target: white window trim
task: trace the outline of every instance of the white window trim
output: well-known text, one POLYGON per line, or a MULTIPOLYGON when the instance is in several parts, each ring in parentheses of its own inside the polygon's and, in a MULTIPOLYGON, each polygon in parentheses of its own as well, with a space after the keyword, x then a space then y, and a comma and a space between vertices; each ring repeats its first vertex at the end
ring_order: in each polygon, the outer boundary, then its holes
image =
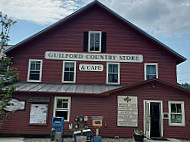
POLYGON ((156 78, 158 78, 158 63, 144 63, 144 79, 147 80, 146 75, 146 69, 147 65, 155 65, 156 67, 156 78))
POLYGON ((120 63, 117 63, 107 62, 106 76, 106 84, 120 84, 120 63), (108 82, 108 68, 109 64, 117 64, 118 66, 118 82, 116 83, 114 83, 110 82, 112 83, 108 82))
POLYGON ((54 100, 54 104, 53 115, 55 118, 55 114, 57 106, 57 99, 68 99, 68 109, 64 109, 66 110, 63 109, 59 111, 68 111, 68 119, 66 120, 64 119, 65 122, 69 122, 70 121, 70 117, 71 103, 71 97, 55 97, 54 100))
POLYGON ((101 52, 101 46, 102 32, 100 31, 88 31, 88 52, 101 52), (99 51, 90 51, 90 34, 92 33, 99 33, 100 35, 100 40, 99 47, 99 51))
POLYGON ((65 83, 75 83, 76 81, 76 61, 63 61, 63 65, 62 78, 62 82, 65 83), (70 62, 74 63, 74 80, 72 81, 64 81, 64 70, 65 64, 66 62, 70 62))
POLYGON ((41 82, 42 74, 42 70, 43 60, 41 59, 29 59, 28 68, 27 82, 41 82), (31 61, 40 61, 41 62, 40 67, 40 75, 39 80, 31 80, 29 79, 30 73, 31 61))
POLYGON ((184 101, 168 101, 169 115, 169 126, 185 126, 185 114, 184 105, 184 101), (182 112, 182 123, 171 123, 171 104, 181 104, 182 112))

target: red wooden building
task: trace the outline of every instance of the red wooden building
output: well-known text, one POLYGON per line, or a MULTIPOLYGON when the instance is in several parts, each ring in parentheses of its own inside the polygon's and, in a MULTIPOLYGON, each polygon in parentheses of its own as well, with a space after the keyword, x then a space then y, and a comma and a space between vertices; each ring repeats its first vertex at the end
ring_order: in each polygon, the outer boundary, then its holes
POLYGON ((22 102, 23 109, 15 112, 5 123, 1 133, 16 134, 31 134, 46 135, 50 134, 52 117, 55 116, 64 116, 65 120, 64 135, 72 135, 72 131, 70 131, 68 125, 72 123, 74 125, 74 116, 87 115, 89 119, 89 126, 95 135, 95 131, 90 121, 92 116, 103 116, 103 126, 100 130, 100 135, 106 137, 132 137, 133 130, 138 129, 142 129, 147 137, 170 137, 175 138, 190 139, 190 92, 181 88, 177 87, 176 70, 176 66, 186 60, 185 58, 154 38, 149 35, 102 4, 98 1, 94 1, 71 15, 29 38, 19 43, 6 51, 7 55, 13 57, 13 66, 16 67, 20 75, 19 81, 15 84, 19 86, 12 97, 22 102))

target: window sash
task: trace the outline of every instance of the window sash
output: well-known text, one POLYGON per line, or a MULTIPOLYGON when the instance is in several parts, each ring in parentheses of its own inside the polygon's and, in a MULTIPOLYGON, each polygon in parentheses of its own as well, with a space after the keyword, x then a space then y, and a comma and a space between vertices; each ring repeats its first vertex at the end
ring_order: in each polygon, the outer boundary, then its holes
POLYGON ((120 71, 119 66, 120 68, 119 63, 107 63, 107 83, 110 84, 119 84, 120 82, 120 71))
POLYGON ((40 82, 41 81, 42 67, 42 60, 34 59, 29 59, 28 74, 28 81, 40 82))
POLYGON ((144 68, 145 80, 147 80, 157 78, 158 78, 158 64, 156 63, 146 63, 144 64, 144 68))
POLYGON ((101 33, 102 35, 101 31, 89 31, 88 36, 88 41, 89 39, 88 44, 88 51, 91 52, 101 52, 101 33))
POLYGON ((72 61, 64 61, 63 64, 63 77, 62 81, 65 82, 70 83, 74 83, 76 78, 76 62, 72 61))
POLYGON ((172 126, 185 126, 185 117, 184 106, 184 102, 180 101, 172 102, 174 101, 170 101, 168 102, 169 106, 169 125, 172 126))
MULTIPOLYGON (((54 104, 54 114, 52 115, 56 116, 57 112, 59 112, 59 114, 62 112, 66 112, 67 113, 66 116, 68 118, 64 118, 64 121, 69 121, 70 117, 70 109, 71 101, 71 97, 55 97, 54 104), (61 101, 62 105, 65 103, 67 103, 67 107, 66 108, 62 108, 58 107, 58 101, 61 101)), ((61 115, 65 115, 66 114, 61 114, 61 115)))

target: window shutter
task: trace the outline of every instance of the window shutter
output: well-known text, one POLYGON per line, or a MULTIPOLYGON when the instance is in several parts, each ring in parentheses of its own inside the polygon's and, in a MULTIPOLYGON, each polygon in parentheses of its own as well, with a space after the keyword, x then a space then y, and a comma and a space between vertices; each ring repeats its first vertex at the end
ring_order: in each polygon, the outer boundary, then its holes
POLYGON ((88 32, 84 32, 83 46, 83 51, 86 52, 88 51, 88 32))
POLYGON ((106 52, 106 32, 102 32, 102 38, 101 45, 101 49, 102 51, 100 52, 106 52))

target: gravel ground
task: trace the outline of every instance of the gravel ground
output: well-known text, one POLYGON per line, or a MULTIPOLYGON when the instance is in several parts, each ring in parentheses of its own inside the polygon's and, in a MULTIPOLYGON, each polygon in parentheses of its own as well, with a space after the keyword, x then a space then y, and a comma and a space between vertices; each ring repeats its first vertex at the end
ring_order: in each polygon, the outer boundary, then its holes
MULTIPOLYGON (((122 138, 118 139, 108 138, 104 138, 103 137, 102 142, 134 142, 133 139, 126 139, 122 138)), ((51 142, 49 138, 26 138, 25 137, 24 142, 51 142)), ((73 138, 64 138, 64 142, 74 142, 73 138)))

